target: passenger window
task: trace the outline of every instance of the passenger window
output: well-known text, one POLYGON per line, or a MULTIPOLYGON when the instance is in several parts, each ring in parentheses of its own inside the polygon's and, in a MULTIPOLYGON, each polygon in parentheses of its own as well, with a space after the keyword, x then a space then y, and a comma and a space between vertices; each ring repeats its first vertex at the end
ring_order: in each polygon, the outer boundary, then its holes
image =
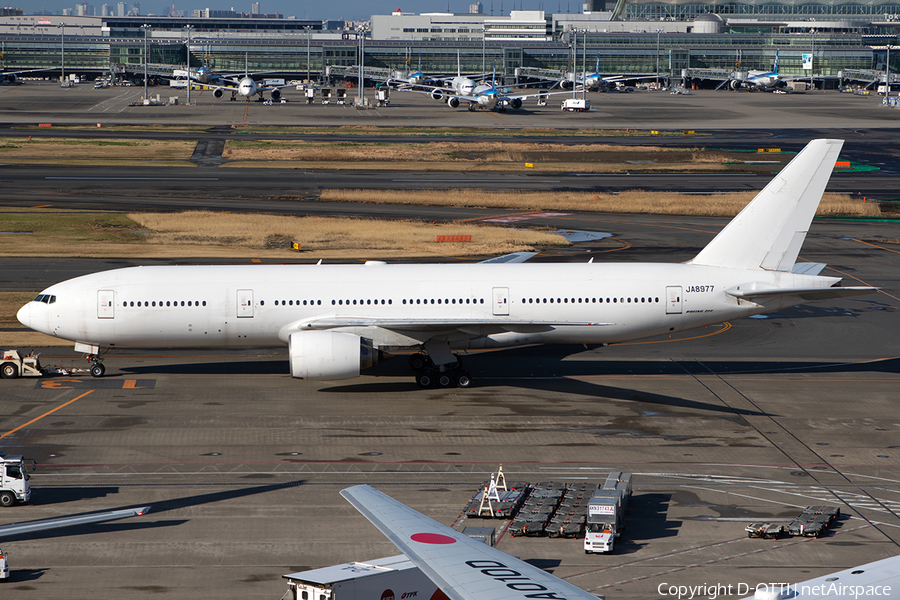
POLYGON ((207 305, 206 301, 204 301, 201 303, 203 304, 201 305, 205 307, 207 305))

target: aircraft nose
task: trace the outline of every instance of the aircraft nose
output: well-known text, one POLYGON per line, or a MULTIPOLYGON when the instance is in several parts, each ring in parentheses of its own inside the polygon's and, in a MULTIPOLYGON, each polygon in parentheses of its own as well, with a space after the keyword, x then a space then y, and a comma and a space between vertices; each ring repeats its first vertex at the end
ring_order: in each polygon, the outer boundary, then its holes
POLYGON ((16 316, 18 321, 23 325, 27 327, 31 328, 31 303, 28 303, 19 309, 16 316))

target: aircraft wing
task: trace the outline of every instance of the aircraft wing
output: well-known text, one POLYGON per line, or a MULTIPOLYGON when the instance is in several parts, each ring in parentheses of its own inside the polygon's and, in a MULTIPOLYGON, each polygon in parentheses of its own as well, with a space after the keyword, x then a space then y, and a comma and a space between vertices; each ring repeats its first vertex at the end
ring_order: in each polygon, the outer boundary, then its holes
POLYGON ((812 288, 754 289, 741 290, 740 286, 725 291, 732 296, 764 304, 767 299, 780 298, 792 296, 805 301, 814 301, 873 293, 881 288, 864 286, 842 287, 812 288))
POLYGON ((764 588, 765 584, 759 584, 757 594, 743 600, 753 600, 760 597, 771 598, 788 598, 795 600, 834 599, 852 597, 857 598, 883 596, 892 597, 900 587, 900 555, 858 566, 795 584, 769 584, 764 588))
POLYGON ((146 514, 150 510, 149 506, 136 509, 126 509, 92 514, 62 517, 58 518, 12 524, 0 526, 0 537, 9 537, 25 533, 29 533, 51 529, 95 523, 122 519, 146 514))
POLYGON ((367 485, 360 485, 342 490, 341 494, 409 558, 452 600, 526 600, 530 598, 551 598, 559 600, 598 600, 595 596, 546 572, 439 523, 367 485))

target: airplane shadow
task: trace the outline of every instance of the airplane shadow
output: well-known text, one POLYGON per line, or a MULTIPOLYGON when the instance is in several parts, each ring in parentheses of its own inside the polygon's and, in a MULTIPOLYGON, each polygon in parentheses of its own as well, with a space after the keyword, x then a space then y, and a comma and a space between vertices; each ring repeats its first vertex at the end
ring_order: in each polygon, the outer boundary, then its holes
MULTIPOLYGON (((142 530, 176 526, 185 523, 189 519, 161 519, 151 522, 146 516, 106 523, 90 524, 3 537, 4 541, 42 540, 81 535, 142 530)), ((147 515, 160 515, 166 512, 239 498, 247 497, 282 489, 303 485, 305 480, 299 480, 283 483, 262 485, 230 490, 218 490, 213 492, 151 503, 147 515)), ((143 508, 147 503, 108 508, 103 511, 91 511, 67 516, 80 516, 116 510, 143 508)))
MULTIPOLYGON (((11 569, 9 578, 5 581, 5 585, 33 581, 37 580, 50 570, 46 568, 40 569, 17 569, 11 569)), ((36 589, 29 587, 24 588, 16 588, 19 589, 36 589)))
POLYGON ((625 525, 622 535, 615 544, 615 554, 632 554, 644 547, 651 540, 675 536, 682 525, 682 521, 667 520, 667 512, 671 499, 671 495, 662 493, 651 493, 649 494, 636 494, 632 496, 628 509, 625 525))

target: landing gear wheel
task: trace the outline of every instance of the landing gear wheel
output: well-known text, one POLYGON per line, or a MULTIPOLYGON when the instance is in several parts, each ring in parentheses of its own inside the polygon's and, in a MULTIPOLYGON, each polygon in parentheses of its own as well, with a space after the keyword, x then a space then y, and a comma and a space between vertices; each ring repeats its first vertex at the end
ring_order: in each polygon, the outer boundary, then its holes
POLYGON ((94 363, 90 368, 90 373, 93 377, 97 378, 102 377, 105 373, 105 366, 101 363, 94 363))
POLYGON ((437 383, 441 387, 449 387, 453 383, 453 379, 449 373, 441 373, 438 377, 437 383))
POLYGON ((13 505, 15 501, 15 496, 10 492, 2 492, 0 495, 0 506, 9 507, 13 505))
POLYGON ((409 361, 409 365, 411 369, 415 371, 419 371, 429 366, 430 362, 426 354, 421 353, 417 353, 410 356, 409 361))
POLYGON ((428 388, 433 384, 434 380, 431 374, 426 372, 421 372, 416 375, 416 381, 419 386, 423 388, 428 388))
POLYGON ((462 371, 456 375, 456 383, 457 387, 462 388, 467 388, 471 386, 472 381, 467 371, 462 371))
POLYGON ((0 366, 0 377, 7 379, 12 379, 17 378, 19 374, 18 367, 14 363, 8 362, 0 366))

